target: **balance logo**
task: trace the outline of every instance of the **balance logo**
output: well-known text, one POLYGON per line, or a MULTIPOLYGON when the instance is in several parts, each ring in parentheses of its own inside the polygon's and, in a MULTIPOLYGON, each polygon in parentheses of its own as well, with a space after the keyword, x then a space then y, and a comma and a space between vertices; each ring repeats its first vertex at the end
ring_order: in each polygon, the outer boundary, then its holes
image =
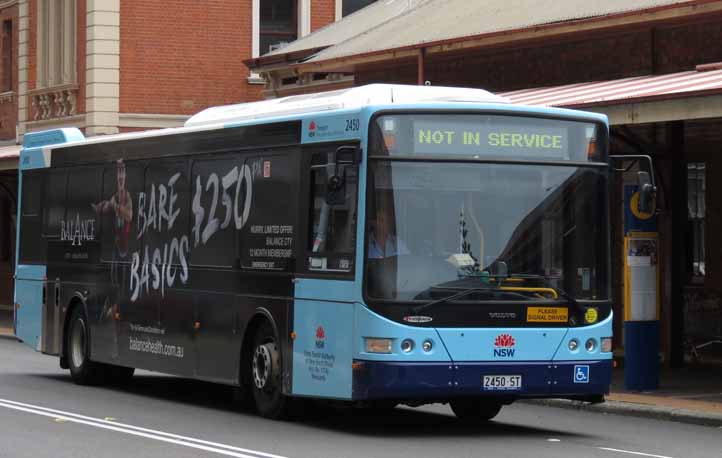
POLYGON ((494 353, 494 357, 513 357, 515 353, 515 349, 513 348, 515 345, 515 339, 509 334, 501 334, 496 337, 494 345, 495 346, 494 353))

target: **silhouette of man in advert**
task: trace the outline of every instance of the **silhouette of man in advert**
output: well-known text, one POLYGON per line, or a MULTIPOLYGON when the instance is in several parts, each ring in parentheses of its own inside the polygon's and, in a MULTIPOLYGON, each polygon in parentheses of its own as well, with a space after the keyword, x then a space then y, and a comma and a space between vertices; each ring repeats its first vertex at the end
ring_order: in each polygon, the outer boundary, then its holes
POLYGON ((114 301, 107 296, 101 313, 100 320, 110 319, 113 311, 111 303, 119 303, 128 287, 127 274, 128 266, 124 265, 128 255, 133 215, 132 197, 126 186, 126 167, 122 159, 117 159, 116 164, 116 191, 112 196, 91 206, 96 213, 101 215, 113 213, 114 246, 112 254, 111 271, 111 283, 114 287, 114 301))

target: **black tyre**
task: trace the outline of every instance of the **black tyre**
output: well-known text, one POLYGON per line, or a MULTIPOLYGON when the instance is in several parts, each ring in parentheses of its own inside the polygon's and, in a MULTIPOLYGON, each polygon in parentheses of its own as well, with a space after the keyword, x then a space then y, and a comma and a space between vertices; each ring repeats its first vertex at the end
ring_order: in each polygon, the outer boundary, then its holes
POLYGON ((74 382, 81 385, 95 385, 103 383, 107 380, 108 372, 108 368, 104 365, 90 360, 90 334, 87 319, 81 306, 76 306, 72 310, 66 338, 66 354, 71 376, 74 382))
POLYGON ((491 400, 479 399, 458 399, 449 402, 452 410, 459 420, 475 422, 485 422, 494 418, 501 411, 502 404, 491 400))
POLYGON ((255 331, 252 345, 250 363, 248 369, 250 373, 250 388, 256 408, 261 416, 273 419, 283 419, 289 417, 291 400, 282 393, 282 377, 283 371, 280 346, 276 335, 270 323, 264 321, 255 331))

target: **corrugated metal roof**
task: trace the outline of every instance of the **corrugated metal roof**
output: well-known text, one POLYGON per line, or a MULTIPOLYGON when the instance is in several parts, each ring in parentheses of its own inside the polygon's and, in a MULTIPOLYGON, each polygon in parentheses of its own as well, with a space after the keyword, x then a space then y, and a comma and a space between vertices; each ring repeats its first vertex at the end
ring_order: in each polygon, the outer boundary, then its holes
MULTIPOLYGON (((528 28, 542 25, 597 17, 677 4, 693 3, 693 0, 609 0, 593 2, 574 0, 428 0, 385 21, 366 21, 360 24, 354 24, 349 17, 334 24, 334 30, 344 30, 347 24, 354 31, 353 36, 348 36, 350 30, 345 31, 346 35, 325 37, 326 43, 331 42, 336 44, 318 53, 306 62, 317 62, 434 42, 528 28)), ((311 40, 313 35, 295 42, 298 50, 312 48, 305 40, 311 40)))
POLYGON ((263 55, 263 57, 286 54, 303 50, 327 47, 346 40, 360 33, 385 22, 430 0, 380 0, 347 16, 340 21, 334 22, 322 28, 307 36, 295 41, 284 47, 263 55))
POLYGON ((631 77, 617 80, 582 83, 551 87, 520 90, 498 94, 509 99, 516 104, 543 106, 568 107, 576 108, 597 105, 607 105, 672 98, 681 96, 704 95, 715 93, 722 93, 722 69, 707 71, 690 71, 664 75, 631 77))

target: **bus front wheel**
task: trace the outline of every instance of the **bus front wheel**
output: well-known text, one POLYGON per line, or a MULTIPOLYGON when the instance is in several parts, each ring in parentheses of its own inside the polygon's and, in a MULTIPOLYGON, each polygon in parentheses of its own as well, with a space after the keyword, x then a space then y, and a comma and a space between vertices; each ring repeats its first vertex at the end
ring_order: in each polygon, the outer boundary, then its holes
POLYGON ((254 335, 250 365, 250 385, 256 407, 261 416, 274 419, 281 419, 288 416, 290 400, 282 392, 282 365, 279 342, 270 323, 264 321, 256 330, 254 335))
POLYGON ((482 399, 459 399, 450 401, 450 405, 452 410, 458 419, 465 421, 474 421, 485 422, 494 418, 501 411, 502 404, 494 401, 482 399))

